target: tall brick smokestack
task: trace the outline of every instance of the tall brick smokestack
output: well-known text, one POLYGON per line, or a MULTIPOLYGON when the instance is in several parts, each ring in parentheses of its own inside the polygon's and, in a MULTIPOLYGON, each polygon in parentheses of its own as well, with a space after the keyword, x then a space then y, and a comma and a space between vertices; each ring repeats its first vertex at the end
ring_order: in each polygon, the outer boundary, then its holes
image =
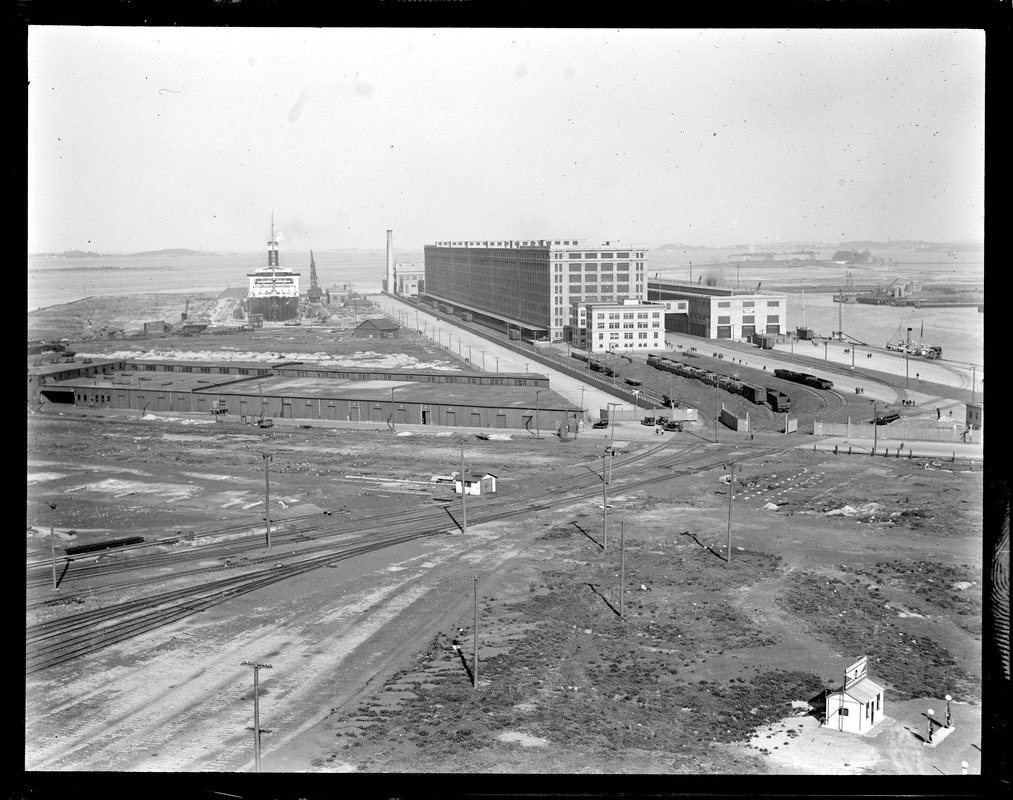
POLYGON ((386 289, 388 293, 393 295, 395 293, 394 276, 394 259, 392 239, 392 230, 386 230, 386 252, 387 262, 386 289))

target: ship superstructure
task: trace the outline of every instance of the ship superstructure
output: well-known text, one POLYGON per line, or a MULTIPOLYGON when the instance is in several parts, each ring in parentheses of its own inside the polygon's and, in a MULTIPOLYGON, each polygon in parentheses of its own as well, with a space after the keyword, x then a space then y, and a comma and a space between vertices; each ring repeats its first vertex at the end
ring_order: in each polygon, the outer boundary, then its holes
POLYGON ((272 215, 271 235, 268 245, 268 261, 267 265, 247 274, 249 285, 247 296, 247 312, 251 318, 258 315, 264 322, 281 322, 298 318, 300 298, 299 273, 280 265, 278 245, 275 235, 272 215))

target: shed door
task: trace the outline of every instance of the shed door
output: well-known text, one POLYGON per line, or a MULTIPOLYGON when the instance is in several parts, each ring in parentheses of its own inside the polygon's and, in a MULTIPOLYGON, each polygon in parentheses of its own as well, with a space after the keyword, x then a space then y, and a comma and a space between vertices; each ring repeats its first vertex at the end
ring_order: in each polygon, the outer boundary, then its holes
POLYGON ((481 419, 481 414, 476 412, 471 412, 471 421, 470 423, 472 427, 481 427, 482 424, 481 419))

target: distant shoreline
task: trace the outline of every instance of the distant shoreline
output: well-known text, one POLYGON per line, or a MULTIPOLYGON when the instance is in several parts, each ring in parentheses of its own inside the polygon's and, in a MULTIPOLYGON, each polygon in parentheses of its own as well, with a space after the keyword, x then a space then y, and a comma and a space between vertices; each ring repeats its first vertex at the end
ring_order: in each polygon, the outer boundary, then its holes
MULTIPOLYGON (((149 266, 122 266, 100 265, 98 266, 80 266, 50 267, 43 269, 37 268, 33 271, 50 273, 55 272, 66 272, 71 271, 75 272, 96 271, 151 271, 172 270, 177 268, 171 265, 149 266)), ((29 266, 29 272, 34 270, 29 266)))

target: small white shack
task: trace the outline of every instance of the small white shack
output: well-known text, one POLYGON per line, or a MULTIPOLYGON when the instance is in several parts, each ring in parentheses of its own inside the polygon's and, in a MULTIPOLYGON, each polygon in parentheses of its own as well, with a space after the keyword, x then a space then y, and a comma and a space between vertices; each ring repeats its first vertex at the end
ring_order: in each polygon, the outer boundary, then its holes
POLYGON ((868 657, 864 656, 847 669, 841 689, 827 693, 825 711, 825 727, 853 733, 866 733, 885 718, 885 709, 884 688, 867 677, 868 657))
MULTIPOLYGON (((496 487, 497 477, 490 473, 473 473, 464 477, 464 490, 467 495, 479 495, 495 493, 496 487)), ((455 494, 462 494, 462 481, 460 476, 455 476, 455 494)))

